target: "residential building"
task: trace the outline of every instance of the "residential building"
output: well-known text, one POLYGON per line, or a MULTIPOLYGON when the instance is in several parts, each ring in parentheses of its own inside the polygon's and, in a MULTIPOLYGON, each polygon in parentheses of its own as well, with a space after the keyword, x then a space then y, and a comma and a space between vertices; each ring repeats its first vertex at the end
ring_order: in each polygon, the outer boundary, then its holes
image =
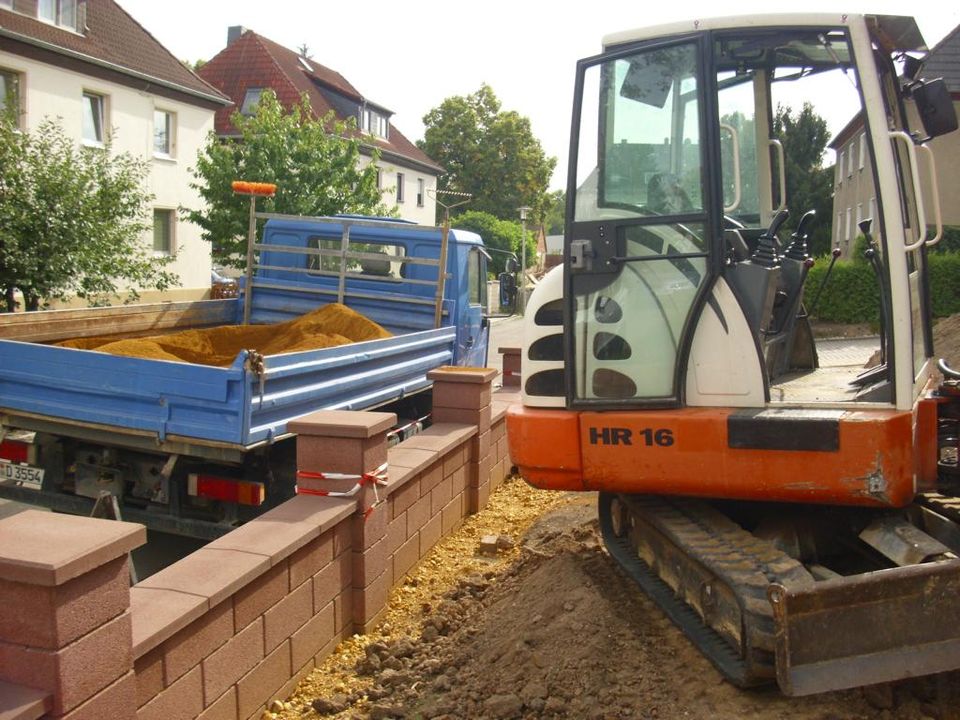
MULTIPOLYGON (((830 143, 829 147, 835 151, 833 212, 835 217, 833 244, 841 249, 843 257, 850 257, 859 230, 857 226, 862 219, 878 217, 874 173, 862 115, 857 113, 830 143)), ((960 185, 960 130, 928 141, 936 159, 936 180, 943 224, 947 226, 960 226, 960 203, 956 202, 957 190, 960 185)), ((956 111, 960 116, 960 25, 936 45, 925 58, 920 76, 927 79, 943 78, 952 97, 956 111)), ((920 155, 920 177, 928 224, 933 225, 933 190, 926 155, 920 155)), ((923 131, 913 103, 907 103, 906 108, 911 128, 923 131)))
POLYGON ((216 115, 216 132, 225 137, 237 135, 230 117, 238 110, 242 113, 251 112, 264 89, 271 88, 285 107, 293 107, 305 94, 316 119, 323 118, 332 110, 340 121, 354 119, 363 139, 361 167, 371 164, 374 147, 379 151, 378 178, 385 205, 396 208, 402 218, 422 224, 435 225, 436 216, 435 191, 437 178, 444 170, 405 137, 393 124, 391 111, 363 95, 339 73, 249 30, 239 27, 230 27, 227 47, 202 66, 198 72, 201 77, 233 100, 233 105, 219 110, 216 115))
MULTIPOLYGON (((181 287, 163 294, 163 299, 186 299, 204 296, 210 290, 211 256, 209 243, 201 239, 200 229, 180 216, 178 208, 197 208, 203 201, 189 186, 196 155, 213 127, 214 112, 230 101, 188 69, 113 0, 0 0, 0 104, 15 103, 22 129, 30 131, 47 118, 59 118, 66 133, 85 146, 102 147, 109 138, 115 150, 150 160, 149 190, 153 195, 153 230, 143 239, 156 254, 174 257, 170 269, 179 275, 181 287)), ((143 300, 160 299, 156 293, 142 293, 143 300)))

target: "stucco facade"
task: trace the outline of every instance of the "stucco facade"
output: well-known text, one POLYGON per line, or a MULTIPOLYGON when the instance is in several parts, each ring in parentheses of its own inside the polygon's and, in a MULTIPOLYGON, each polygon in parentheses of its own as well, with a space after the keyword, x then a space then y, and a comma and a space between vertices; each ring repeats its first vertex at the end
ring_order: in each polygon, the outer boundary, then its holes
POLYGON ((101 146, 109 134, 114 149, 149 161, 148 191, 154 195, 151 214, 145 219, 155 227, 144 235, 143 244, 158 256, 169 255, 174 257, 169 269, 180 277, 180 286, 164 293, 141 292, 142 300, 201 298, 210 291, 211 246, 201 238, 200 228, 180 217, 179 208, 197 208, 202 202, 198 194, 189 187, 198 150, 214 126, 214 112, 228 101, 181 65, 112 0, 87 0, 81 7, 80 31, 38 20, 29 3, 18 3, 14 10, 0 12, 0 71, 9 85, 15 85, 22 129, 33 132, 46 118, 57 118, 67 135, 86 145, 101 146), (93 123, 97 128, 91 132, 91 115, 102 115, 93 123), (101 57, 89 54, 104 47, 101 57), (114 44, 103 42, 103 36, 110 36, 114 44), (130 64, 121 56, 129 50, 130 64), (158 122, 164 124, 158 140, 158 122))

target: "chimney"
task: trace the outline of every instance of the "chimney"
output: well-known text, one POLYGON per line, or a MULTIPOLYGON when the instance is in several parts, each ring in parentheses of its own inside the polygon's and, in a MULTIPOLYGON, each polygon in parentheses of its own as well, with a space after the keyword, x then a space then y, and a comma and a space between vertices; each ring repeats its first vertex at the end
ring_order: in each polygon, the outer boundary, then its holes
POLYGON ((235 41, 249 29, 239 25, 237 26, 232 26, 228 27, 227 47, 235 41))

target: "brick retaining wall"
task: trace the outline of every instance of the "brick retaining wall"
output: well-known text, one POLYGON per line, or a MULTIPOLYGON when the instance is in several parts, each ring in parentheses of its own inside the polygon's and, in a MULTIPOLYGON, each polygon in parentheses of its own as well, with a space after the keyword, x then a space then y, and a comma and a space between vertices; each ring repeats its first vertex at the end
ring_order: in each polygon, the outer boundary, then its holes
MULTIPOLYGON (((94 629, 82 627, 60 640, 68 650, 81 643, 100 648, 85 637, 72 638, 80 630, 99 638, 118 631, 133 639, 119 655, 104 644, 113 661, 64 666, 66 675, 41 684, 16 666, 22 636, 0 637, 0 697, 11 692, 3 681, 31 689, 32 710, 16 717, 38 717, 45 707, 52 717, 100 717, 150 719, 193 718, 242 720, 259 717, 271 699, 289 697, 299 681, 351 634, 369 631, 384 616, 389 592, 440 539, 458 529, 465 516, 481 509, 509 471, 505 429, 505 407, 515 397, 491 395, 490 384, 495 372, 457 368, 434 371, 434 424, 422 433, 387 450, 386 429, 393 424, 393 415, 382 413, 316 413, 298 422, 298 470, 319 473, 369 473, 385 456, 389 468, 384 486, 365 485, 352 497, 301 494, 129 589, 129 594, 96 612, 79 600, 94 629)), ((116 542, 114 556, 81 577, 81 590, 113 596, 128 540, 116 542)), ((301 478, 302 491, 342 492, 356 481, 301 478)), ((0 551, 0 597, 15 597, 19 580, 4 570, 7 553, 0 551)), ((73 517, 99 532, 118 523, 73 517)), ((69 594, 75 607, 80 589, 69 594)), ((0 541, 5 537, 4 521, 0 521, 0 541)))

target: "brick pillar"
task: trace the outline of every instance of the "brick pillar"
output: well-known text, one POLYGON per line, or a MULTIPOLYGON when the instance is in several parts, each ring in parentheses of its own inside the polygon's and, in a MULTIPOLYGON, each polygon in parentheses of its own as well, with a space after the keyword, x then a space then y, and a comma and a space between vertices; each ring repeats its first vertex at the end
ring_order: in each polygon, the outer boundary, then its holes
MULTIPOLYGON (((288 424, 288 429, 297 434, 297 472, 320 473, 341 473, 355 475, 372 472, 387 461, 387 433, 396 423, 395 413, 339 411, 319 411, 288 424)), ((373 486, 367 484, 356 494, 357 508, 352 525, 352 612, 354 632, 366 633, 377 623, 385 610, 392 579, 386 534, 389 519, 388 505, 375 506, 375 497, 386 498, 386 491, 374 492, 373 486)), ((348 492, 356 485, 356 480, 313 479, 298 477, 298 486, 306 491, 348 492)))
POLYGON ((503 375, 503 387, 521 387, 521 348, 511 347, 499 347, 498 352, 503 355, 502 359, 503 375))
POLYGON ((0 607, 4 615, 0 627, 0 680, 50 693, 50 717, 77 720, 100 718, 134 719, 136 715, 136 686, 133 669, 128 552, 146 541, 145 527, 135 524, 29 510, 0 520, 0 607))
POLYGON ((497 374, 496 370, 491 368, 444 367, 428 372, 428 378, 434 381, 432 418, 434 423, 453 422, 477 425, 478 432, 470 441, 470 451, 467 459, 468 479, 468 513, 475 513, 485 507, 490 496, 491 444, 491 413, 492 382, 497 374))

